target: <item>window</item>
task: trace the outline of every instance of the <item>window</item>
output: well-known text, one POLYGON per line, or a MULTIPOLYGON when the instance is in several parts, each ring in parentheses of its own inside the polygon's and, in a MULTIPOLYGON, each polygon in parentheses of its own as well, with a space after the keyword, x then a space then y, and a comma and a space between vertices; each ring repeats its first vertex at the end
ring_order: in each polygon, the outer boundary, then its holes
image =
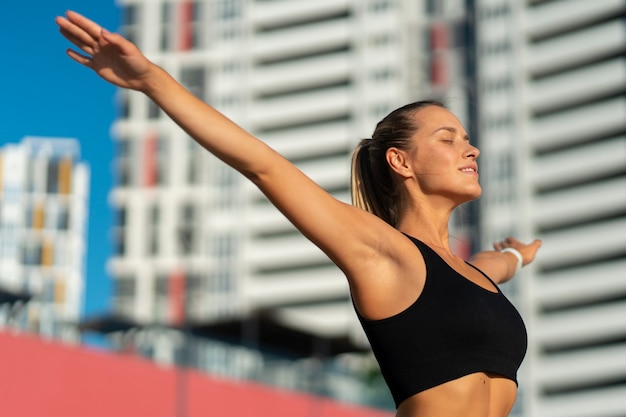
POLYGON ((59 205, 56 217, 56 221, 55 228, 59 230, 68 230, 69 228, 70 219, 69 212, 69 208, 67 204, 63 203, 59 205))
POLYGON ((115 214, 115 225, 113 233, 114 243, 114 254, 118 256, 125 256, 126 254, 125 234, 126 226, 127 208, 123 206, 118 208, 115 214))
POLYGON ((242 7, 239 0, 219 0, 217 3, 217 11, 218 19, 223 20, 232 20, 237 18, 241 16, 242 12, 242 7))
POLYGON ((194 140, 187 136, 187 148, 188 160, 186 165, 187 171, 187 182, 194 185, 202 183, 202 172, 203 161, 207 152, 198 144, 194 140))
POLYGON ((58 189, 59 165, 59 161, 52 159, 48 161, 47 167, 46 184, 46 193, 57 193, 58 189))
POLYGON ((114 293, 116 297, 123 298, 131 299, 135 297, 136 293, 136 281, 133 277, 126 276, 115 279, 114 284, 114 293))
POLYGON ((157 141, 157 153, 156 157, 157 161, 156 168, 156 183, 159 185, 163 185, 167 184, 168 175, 169 147, 169 142, 166 137, 160 136, 157 141))
POLYGON ((128 138, 120 138, 117 142, 117 150, 116 167, 117 183, 120 187, 134 185, 135 179, 134 165, 133 161, 135 152, 135 143, 128 138))
POLYGON ((169 142, 168 138, 161 135, 157 135, 151 132, 143 140, 143 164, 142 181, 144 186, 149 187, 167 185, 169 176, 169 142))
POLYGON ((203 18, 203 10, 202 3, 198 1, 184 2, 180 4, 180 12, 182 16, 182 23, 180 26, 180 34, 179 45, 181 50, 199 49, 204 46, 203 38, 204 36, 204 25, 202 24, 203 18))
POLYGON ((234 257, 236 252, 235 244, 236 240, 234 235, 230 233, 222 233, 214 236, 213 243, 213 257, 217 259, 228 259, 234 257))
POLYGON ((139 33, 140 25, 139 27, 140 19, 139 21, 140 10, 139 6, 134 4, 129 4, 122 9, 122 23, 120 29, 121 33, 129 40, 139 46, 139 33))
POLYGON ((27 241, 23 243, 21 252, 21 261, 23 265, 39 265, 41 261, 42 253, 42 249, 41 242, 27 241))
POLYGON ((146 217, 147 221, 146 229, 147 231, 147 249, 146 251, 148 255, 157 255, 160 250, 159 228, 160 220, 160 207, 156 204, 155 204, 148 207, 148 212, 146 217))
POLYGON ((369 5, 369 9, 374 12, 381 12, 391 8, 392 4, 389 0, 372 0, 369 5))
POLYGON ((128 91, 124 90, 119 90, 116 95, 117 99, 119 114, 120 118, 124 119, 128 119, 130 116, 130 95, 128 91))
POLYGON ((235 289, 234 281, 234 277, 231 270, 226 266, 222 266, 214 270, 211 277, 210 287, 209 291, 214 294, 225 293, 230 293, 235 289))
POLYGON ((198 208, 191 202, 186 202, 179 207, 179 229, 178 240, 179 254, 184 255, 189 255, 197 253, 199 226, 198 208))
POLYGON ((161 24, 160 47, 160 51, 170 51, 174 50, 174 33, 173 14, 173 6, 171 2, 166 2, 161 5, 161 24))

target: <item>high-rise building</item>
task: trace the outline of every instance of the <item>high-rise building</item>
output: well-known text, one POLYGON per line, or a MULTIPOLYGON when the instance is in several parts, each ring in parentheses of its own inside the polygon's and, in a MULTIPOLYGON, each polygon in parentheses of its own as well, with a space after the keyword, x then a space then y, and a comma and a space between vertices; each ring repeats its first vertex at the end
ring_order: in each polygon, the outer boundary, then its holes
MULTIPOLYGON (((449 103, 452 109, 467 121, 470 109, 465 78, 468 25, 465 1, 455 1, 442 8, 435 2, 379 0, 294 0, 172 1, 120 0, 123 15, 121 31, 151 58, 198 96, 282 153, 324 188, 343 201, 349 201, 350 155, 359 139, 370 136, 376 123, 390 110, 415 99, 433 96, 449 103)), ((116 313, 136 321, 149 336, 135 338, 136 348, 157 359, 174 362, 181 354, 181 337, 162 336, 171 332, 155 325, 183 325, 194 336, 202 327, 214 331, 242 321, 240 332, 263 338, 263 322, 242 323, 252 317, 319 338, 318 352, 333 352, 332 344, 340 340, 358 350, 368 348, 349 299, 346 281, 339 270, 280 214, 254 186, 196 145, 146 98, 133 92, 119 91, 121 114, 114 127, 118 150, 115 165, 118 179, 110 197, 117 213, 114 233, 116 251, 108 266, 115 281, 114 306, 116 313)), ((265 362, 263 375, 253 375, 259 356, 208 343, 194 342, 193 365, 238 376, 277 380, 287 378, 284 370, 275 371, 265 362)), ((459 239, 459 247, 467 251, 467 239, 459 239)))
POLYGON ((85 268, 87 207, 89 186, 89 168, 80 158, 79 143, 72 139, 26 137, 18 144, 8 144, 0 149, 0 298, 2 305, 0 312, 0 325, 69 341, 78 341, 75 323, 79 322, 82 306, 85 268))
POLYGON ((626 4, 619 0, 591 2, 579 0, 539 1, 477 0, 475 8, 478 118, 481 159, 481 178, 485 191, 480 207, 482 239, 485 246, 509 234, 528 239, 539 237, 544 242, 536 262, 507 287, 522 308, 529 332, 529 349, 520 380, 521 393, 515 415, 539 417, 597 417, 626 415, 626 57, 626 4))
MULTIPOLYGON (((521 309, 529 327, 529 352, 520 376, 520 397, 513 415, 535 416, 618 415, 624 412, 624 357, 625 231, 624 68, 624 3, 619 0, 589 2, 572 0, 515 2, 507 0, 442 1, 186 1, 156 2, 124 0, 123 31, 152 58, 199 96, 277 149, 338 198, 348 201, 349 154, 359 138, 369 136, 376 122, 391 108, 417 98, 432 97, 442 100, 458 115, 481 149, 481 177, 485 191, 483 198, 454 219, 456 249, 464 255, 508 235, 543 238, 544 244, 536 263, 504 288, 521 309)), ((116 283, 115 309, 142 323, 226 323, 261 313, 275 322, 327 338, 347 337, 354 345, 364 344, 340 272, 275 210, 259 192, 223 164, 201 150, 141 95, 120 91, 122 115, 114 127, 118 137, 118 185, 111 196, 119 216, 115 231, 118 252, 110 264, 116 283)), ((154 357, 173 361, 178 344, 166 336, 144 348, 154 357)), ((208 349, 198 356, 211 368, 228 353, 208 349)), ((254 334, 259 328, 242 326, 242 333, 254 334)), ((248 356, 248 368, 254 368, 255 359, 248 356)))

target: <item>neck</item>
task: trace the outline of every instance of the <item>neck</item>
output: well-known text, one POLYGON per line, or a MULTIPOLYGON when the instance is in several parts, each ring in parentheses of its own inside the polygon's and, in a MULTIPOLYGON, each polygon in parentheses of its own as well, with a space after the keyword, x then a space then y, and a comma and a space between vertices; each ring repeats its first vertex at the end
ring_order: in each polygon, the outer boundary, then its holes
POLYGON ((452 210, 433 210, 430 206, 419 207, 414 205, 403 211, 397 226, 398 230, 416 238, 431 246, 442 248, 451 252, 449 242, 449 231, 448 226, 452 210))

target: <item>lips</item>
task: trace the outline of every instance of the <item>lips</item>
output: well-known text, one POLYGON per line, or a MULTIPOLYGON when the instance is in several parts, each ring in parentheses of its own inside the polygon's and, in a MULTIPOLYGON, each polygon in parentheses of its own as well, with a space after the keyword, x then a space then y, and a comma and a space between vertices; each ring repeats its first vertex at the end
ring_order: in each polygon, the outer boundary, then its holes
POLYGON ((478 173, 477 166, 473 165, 471 166, 469 166, 463 167, 459 170, 463 172, 473 173, 477 174, 478 173))

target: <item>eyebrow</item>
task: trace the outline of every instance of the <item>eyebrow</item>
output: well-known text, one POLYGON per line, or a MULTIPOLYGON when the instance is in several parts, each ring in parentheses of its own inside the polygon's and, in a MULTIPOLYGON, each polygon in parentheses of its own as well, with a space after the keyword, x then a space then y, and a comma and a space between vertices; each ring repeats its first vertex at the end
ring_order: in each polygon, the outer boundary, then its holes
MULTIPOLYGON (((445 127, 441 127, 435 130, 433 133, 437 133, 438 131, 443 130, 448 131, 455 134, 457 133, 457 129, 453 127, 443 126, 445 127)), ((470 141, 470 139, 468 135, 466 133, 463 138, 464 140, 469 141, 470 141)))

